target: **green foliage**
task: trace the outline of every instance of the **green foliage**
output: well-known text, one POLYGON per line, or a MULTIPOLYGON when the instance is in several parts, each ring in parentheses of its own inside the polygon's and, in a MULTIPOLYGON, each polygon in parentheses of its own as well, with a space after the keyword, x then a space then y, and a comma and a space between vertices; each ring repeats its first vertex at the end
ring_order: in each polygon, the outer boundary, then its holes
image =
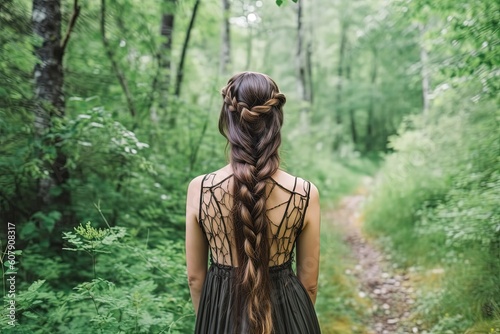
POLYGON ((392 248, 397 250, 400 260, 409 265, 421 264, 424 269, 436 268, 443 276, 436 282, 423 281, 416 309, 429 333, 478 333, 495 332, 500 316, 500 214, 499 205, 500 199, 500 148, 498 99, 492 92, 498 90, 498 48, 488 46, 499 44, 491 39, 497 33, 498 5, 490 1, 473 1, 467 4, 453 1, 434 2, 414 1, 406 8, 418 22, 427 24, 425 37, 432 42, 440 41, 446 44, 431 49, 435 62, 433 74, 439 84, 434 88, 432 106, 426 114, 406 119, 397 136, 392 137, 390 144, 396 153, 388 156, 380 174, 379 183, 366 210, 369 232, 389 238, 392 248))
MULTIPOLYGON (((443 266, 447 277, 442 285, 443 293, 429 292, 432 297, 432 306, 423 298, 422 310, 430 310, 424 313, 428 321, 437 323, 433 333, 439 333, 446 328, 453 331, 466 329, 477 319, 492 319, 500 317, 500 281, 497 274, 500 269, 500 213, 498 206, 500 195, 499 171, 500 165, 497 153, 499 149, 498 122, 498 111, 494 102, 487 100, 479 104, 462 100, 463 111, 437 115, 435 121, 430 122, 423 117, 412 119, 413 130, 402 131, 400 136, 393 139, 392 144, 396 153, 388 157, 380 178, 380 182, 366 211, 370 232, 390 235, 396 249, 401 251, 402 260, 410 264, 420 263, 426 266, 443 266), (450 313, 449 317, 441 318, 444 313, 450 313)), ((450 105, 459 97, 453 93, 442 96, 443 104, 450 105)))
POLYGON ((31 97, 32 86, 30 82, 35 59, 31 47, 32 40, 29 35, 30 12, 26 3, 22 2, 13 5, 11 0, 0 3, 0 24, 1 28, 0 41, 0 99, 0 212, 14 211, 10 219, 26 219, 29 213, 22 203, 24 198, 30 202, 33 198, 32 188, 34 184, 33 180, 41 175, 38 162, 34 159, 33 148, 33 118, 28 109, 32 104, 31 97))
MULTIPOLYGON (((49 286, 44 279, 33 283, 16 298, 18 325, 13 329, 13 333, 45 333, 47 328, 57 332, 88 333, 182 333, 192 332, 194 315, 187 290, 187 281, 182 253, 183 246, 178 242, 166 241, 152 249, 129 236, 124 227, 97 228, 88 223, 75 228, 74 232, 66 232, 64 237, 72 247, 66 249, 91 254, 94 278, 75 285, 72 290, 64 291, 49 286)), ((5 321, 6 317, 2 317, 2 328, 10 328, 5 321)), ((81 270, 92 270, 90 267, 81 270)))
MULTIPOLYGON (((194 317, 186 283, 183 245, 185 192, 189 179, 225 165, 224 140, 216 131, 221 88, 227 78, 219 71, 221 7, 215 2, 202 2, 187 53, 182 96, 175 96, 161 85, 168 75, 174 79, 174 70, 162 67, 165 38, 159 33, 164 11, 175 14, 170 68, 176 68, 194 1, 172 1, 176 8, 154 1, 107 1, 105 29, 110 49, 103 48, 100 1, 84 1, 64 56, 65 117, 55 117, 45 133, 35 137, 33 67, 37 59, 32 47, 42 42, 31 35, 31 2, 6 0, 0 6, 0 219, 16 224, 19 268, 18 304, 19 324, 11 333, 192 333, 194 317), (65 155, 69 179, 65 186, 51 186, 50 195, 71 194, 71 204, 63 208, 52 205, 40 207, 39 181, 46 178, 59 150, 65 155), (68 225, 58 229, 61 217, 69 217, 68 225), (78 225, 87 221, 103 223, 78 225)), ((489 330, 498 323, 500 250, 498 103, 494 94, 499 90, 498 5, 493 1, 382 1, 378 0, 302 2, 304 45, 311 59, 313 101, 302 101, 297 91, 296 44, 297 6, 285 0, 253 1, 232 2, 230 17, 232 71, 251 70, 266 72, 276 79, 287 98, 282 155, 284 168, 317 184, 324 204, 352 190, 362 176, 379 168, 376 162, 380 152, 396 151, 386 156, 375 194, 367 211, 370 232, 384 236, 406 263, 442 267, 446 275, 439 293, 432 287, 423 291, 418 309, 431 333, 489 330), (422 50, 428 50, 433 101, 428 115, 416 116, 422 108, 422 50), (345 50, 341 56, 342 28, 345 33, 345 50), (337 111, 342 122, 334 120, 337 111)), ((323 254, 318 311, 323 328, 345 323, 348 333, 363 315, 351 283, 340 276, 343 261, 332 261, 345 251, 325 228, 323 254)), ((73 9, 71 2, 62 1, 63 35, 73 9)), ((9 328, 2 316, 1 328, 9 328)))
MULTIPOLYGON (((454 49, 458 37, 461 52, 452 56, 454 66, 450 66, 450 60, 446 60, 446 66, 441 66, 440 78, 444 81, 435 88, 432 108, 427 114, 407 118, 397 136, 393 137, 390 144, 395 153, 387 157, 376 188, 366 212, 370 232, 389 237, 394 248, 399 251, 401 261, 410 265, 421 264, 425 268, 440 268, 445 274, 438 284, 423 284, 417 311, 424 320, 430 333, 442 333, 475 332, 475 323, 495 324, 500 318, 500 213, 498 205, 500 201, 500 160, 499 114, 497 98, 489 94, 496 88, 495 70, 488 61, 476 63, 470 58, 470 52, 483 55, 481 59, 498 58, 496 49, 482 48, 478 53, 472 51, 478 40, 487 41, 491 38, 491 21, 497 13, 490 12, 492 2, 484 2, 478 7, 461 6, 451 1, 442 16, 448 15, 443 27, 438 25, 432 29, 443 29, 444 40, 451 39, 449 48, 454 49), (466 22, 476 10, 482 11, 481 19, 473 22, 474 28, 465 30, 456 26, 456 22, 466 22)), ((446 57, 448 50, 436 50, 437 57, 446 57)))

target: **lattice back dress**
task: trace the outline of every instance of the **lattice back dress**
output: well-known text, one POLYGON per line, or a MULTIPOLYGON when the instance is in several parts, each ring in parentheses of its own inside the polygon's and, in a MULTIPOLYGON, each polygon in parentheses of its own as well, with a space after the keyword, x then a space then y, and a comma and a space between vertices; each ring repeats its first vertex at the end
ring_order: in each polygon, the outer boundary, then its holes
MULTIPOLYGON (((270 246, 270 260, 269 264, 274 334, 315 334, 321 332, 311 299, 293 271, 292 266, 295 244, 300 235, 309 201, 310 182, 297 178, 292 189, 286 188, 270 177, 266 189, 266 213, 270 246)), ((199 334, 235 334, 235 314, 232 308, 234 299, 233 287, 234 269, 238 265, 233 222, 230 214, 233 204, 232 190, 234 177, 232 174, 224 178, 214 173, 205 175, 202 182, 200 198, 199 223, 206 236, 210 251, 210 265, 201 294, 195 332, 199 334)), ((244 326, 246 320, 242 319, 243 326, 238 334, 248 333, 244 326)))

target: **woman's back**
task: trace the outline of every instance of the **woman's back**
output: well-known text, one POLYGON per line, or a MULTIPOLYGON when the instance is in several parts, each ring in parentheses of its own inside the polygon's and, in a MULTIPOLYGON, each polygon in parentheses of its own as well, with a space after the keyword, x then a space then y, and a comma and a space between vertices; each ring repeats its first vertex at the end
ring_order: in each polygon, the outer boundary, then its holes
MULTIPOLYGON (((309 195, 311 186, 309 182, 280 170, 267 180, 266 191, 266 215, 269 244, 269 267, 281 265, 292 260, 295 242, 303 227, 305 214, 309 203, 309 195)), ((226 167, 218 171, 205 175, 202 181, 199 212, 200 224, 207 238, 211 253, 211 260, 217 264, 238 267, 238 261, 235 237, 235 226, 231 212, 234 208, 233 180, 235 175, 226 167)))
MULTIPOLYGON (((233 188, 234 177, 229 166, 220 170, 195 179, 195 183, 200 182, 198 189, 198 196, 192 192, 193 200, 199 201, 198 223, 210 252, 211 264, 206 275, 200 299, 195 330, 195 334, 252 334, 247 313, 238 311, 245 306, 238 299, 238 287, 236 271, 241 267, 237 256, 236 227, 231 212, 235 210, 233 188)), ((301 241, 301 234, 306 228, 306 219, 311 193, 317 191, 311 183, 279 170, 266 181, 266 208, 265 213, 268 232, 269 252, 269 263, 265 267, 269 274, 269 295, 272 317, 272 334, 298 333, 319 334, 320 330, 310 295, 292 269, 292 265, 296 243, 301 241)), ((297 264, 302 270, 303 275, 318 275, 315 268, 304 265, 310 255, 315 253, 313 244, 305 242, 300 249, 296 250, 298 258, 297 264)), ((315 231, 313 225, 309 231, 315 231)))

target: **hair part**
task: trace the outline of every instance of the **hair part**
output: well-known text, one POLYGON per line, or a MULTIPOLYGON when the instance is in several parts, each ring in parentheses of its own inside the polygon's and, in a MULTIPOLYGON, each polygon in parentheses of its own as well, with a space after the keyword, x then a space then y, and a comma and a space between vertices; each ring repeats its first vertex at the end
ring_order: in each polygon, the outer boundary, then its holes
POLYGON ((283 109, 286 99, 272 79, 264 74, 252 72, 244 72, 234 75, 222 90, 223 104, 219 120, 219 131, 227 139, 230 146, 230 163, 233 169, 234 179, 234 203, 231 215, 234 221, 238 264, 235 281, 237 330, 241 325, 242 315, 246 315, 248 320, 246 331, 250 334, 268 334, 272 332, 272 320, 270 291, 268 226, 266 216, 266 182, 278 170, 280 161, 278 151, 281 141, 280 129, 283 123, 283 109))

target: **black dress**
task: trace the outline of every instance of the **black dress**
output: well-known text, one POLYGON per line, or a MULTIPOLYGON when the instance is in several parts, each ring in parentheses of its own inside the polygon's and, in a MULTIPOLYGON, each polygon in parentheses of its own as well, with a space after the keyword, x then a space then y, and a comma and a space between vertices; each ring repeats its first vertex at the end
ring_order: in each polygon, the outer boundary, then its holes
MULTIPOLYGON (((273 324, 273 334, 312 334, 321 333, 314 307, 308 294, 292 269, 293 255, 295 244, 302 230, 303 222, 309 200, 310 182, 296 178, 293 189, 288 189, 270 178, 267 190, 266 213, 270 234, 270 260, 269 267, 271 283, 271 293, 273 324)), ((210 248, 210 266, 203 286, 196 323, 195 334, 234 334, 235 314, 232 306, 234 297, 232 281, 234 273, 233 260, 237 257, 234 242, 234 226, 230 216, 233 198, 231 194, 233 175, 222 178, 215 174, 208 174, 203 178, 200 202, 199 223, 205 234, 210 248)), ((243 326, 237 334, 247 334, 243 326)))

